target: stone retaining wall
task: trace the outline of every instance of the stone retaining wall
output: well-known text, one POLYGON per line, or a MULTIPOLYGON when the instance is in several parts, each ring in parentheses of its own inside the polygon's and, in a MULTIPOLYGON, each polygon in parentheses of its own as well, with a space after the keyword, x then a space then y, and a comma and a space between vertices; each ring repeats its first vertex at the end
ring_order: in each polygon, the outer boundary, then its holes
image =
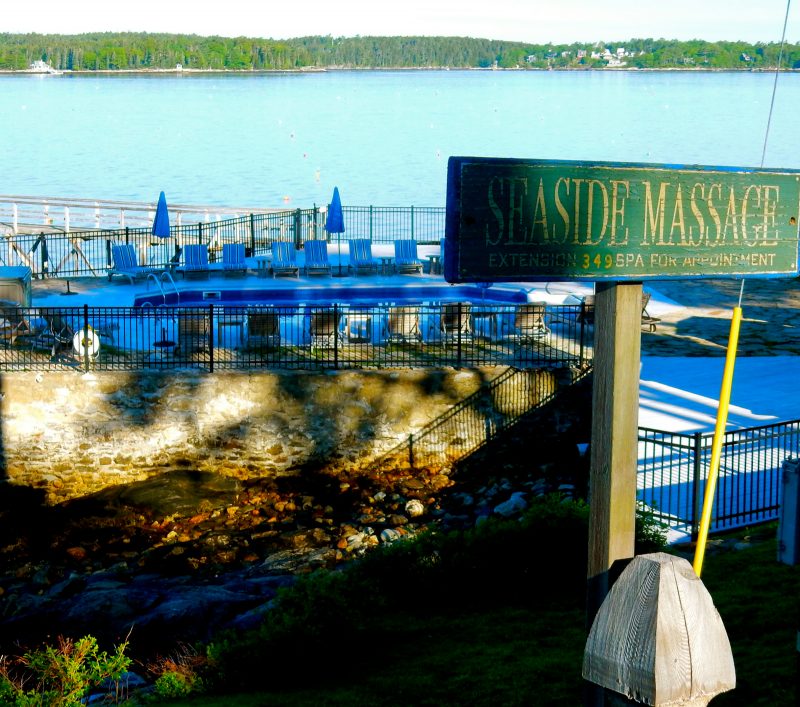
MULTIPOLYGON (((3 463, 0 478, 41 490, 50 504, 113 485, 141 480, 166 470, 181 468, 213 471, 241 478, 292 473, 310 463, 335 468, 371 460, 391 449, 479 389, 482 383, 499 375, 504 369, 302 372, 221 372, 212 374, 188 371, 150 372, 101 372, 83 375, 70 372, 6 373, 0 376, 3 463)), ((557 384, 551 374, 539 373, 550 381, 546 387, 551 392, 557 384)), ((439 440, 439 444, 462 444, 464 440, 439 440)))

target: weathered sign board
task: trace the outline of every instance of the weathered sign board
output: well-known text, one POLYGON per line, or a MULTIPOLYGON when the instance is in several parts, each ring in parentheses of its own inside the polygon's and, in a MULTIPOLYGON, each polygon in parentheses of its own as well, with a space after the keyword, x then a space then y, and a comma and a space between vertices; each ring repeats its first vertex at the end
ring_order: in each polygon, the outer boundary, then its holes
POLYGON ((569 280, 615 281, 695 277, 796 276, 798 269, 798 217, 800 213, 800 171, 745 168, 458 157, 449 158, 444 278, 450 282, 569 280))

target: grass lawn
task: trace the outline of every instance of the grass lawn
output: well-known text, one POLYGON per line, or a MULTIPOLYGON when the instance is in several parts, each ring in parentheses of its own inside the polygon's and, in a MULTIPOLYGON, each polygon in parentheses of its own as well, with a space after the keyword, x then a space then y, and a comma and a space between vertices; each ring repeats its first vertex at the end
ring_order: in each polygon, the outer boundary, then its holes
MULTIPOLYGON (((168 703, 196 707, 216 705, 380 706, 397 705, 581 705, 582 697, 581 663, 586 634, 583 607, 572 598, 547 602, 502 599, 502 592, 496 592, 489 601, 481 601, 480 596, 458 597, 450 607, 437 602, 429 606, 419 595, 375 618, 356 640, 305 661, 300 657, 292 672, 299 676, 287 682, 285 674, 271 673, 269 660, 265 660, 256 693, 201 697, 168 703)), ((794 705, 798 690, 796 638, 799 622, 800 569, 776 562, 775 531, 767 531, 767 539, 742 550, 724 550, 706 556, 702 578, 721 615, 731 641, 737 673, 737 689, 713 699, 714 706, 794 705)), ((548 581, 544 571, 540 581, 548 581)))

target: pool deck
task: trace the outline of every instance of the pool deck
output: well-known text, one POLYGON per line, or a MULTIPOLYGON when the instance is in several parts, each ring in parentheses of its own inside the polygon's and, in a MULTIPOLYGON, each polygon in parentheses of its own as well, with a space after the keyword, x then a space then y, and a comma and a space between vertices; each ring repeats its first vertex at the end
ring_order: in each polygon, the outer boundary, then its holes
MULTIPOLYGON (((389 288, 425 285, 440 286, 446 283, 442 275, 425 272, 417 274, 367 274, 355 275, 347 271, 348 256, 344 247, 341 256, 341 277, 339 277, 339 257, 334 244, 328 249, 332 274, 314 275, 287 276, 269 277, 259 276, 255 258, 247 258, 248 270, 246 276, 232 277, 211 266, 208 278, 185 278, 179 274, 173 274, 173 280, 178 291, 219 290, 276 290, 304 288, 346 287, 355 290, 374 288, 389 288)), ((85 304, 91 307, 132 307, 136 296, 158 294, 159 290, 152 278, 131 284, 123 277, 115 276, 110 283, 106 277, 33 280, 32 285, 32 307, 79 307, 85 304)), ((592 282, 516 283, 493 283, 494 289, 528 290, 528 299, 556 304, 579 302, 584 295, 592 293, 592 282)), ((419 255, 427 271, 429 267, 428 255, 438 254, 440 248, 420 246, 419 255)), ((377 259, 392 256, 391 246, 375 246, 373 256, 377 259)), ((175 290, 167 279, 162 285, 167 295, 175 290)), ((302 268, 302 255, 298 261, 302 268)))

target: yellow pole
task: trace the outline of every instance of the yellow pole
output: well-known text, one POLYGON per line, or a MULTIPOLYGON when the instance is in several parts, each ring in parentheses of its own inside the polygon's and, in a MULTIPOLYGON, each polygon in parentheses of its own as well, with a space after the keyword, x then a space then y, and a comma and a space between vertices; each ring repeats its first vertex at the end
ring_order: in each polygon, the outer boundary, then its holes
POLYGON ((715 431, 712 446, 712 452, 709 473, 705 491, 703 508, 693 567, 696 574, 700 578, 710 522, 714 496, 720 463, 722 444, 727 421, 740 324, 742 315, 742 308, 738 306, 733 309, 728 346, 721 388, 715 431))

